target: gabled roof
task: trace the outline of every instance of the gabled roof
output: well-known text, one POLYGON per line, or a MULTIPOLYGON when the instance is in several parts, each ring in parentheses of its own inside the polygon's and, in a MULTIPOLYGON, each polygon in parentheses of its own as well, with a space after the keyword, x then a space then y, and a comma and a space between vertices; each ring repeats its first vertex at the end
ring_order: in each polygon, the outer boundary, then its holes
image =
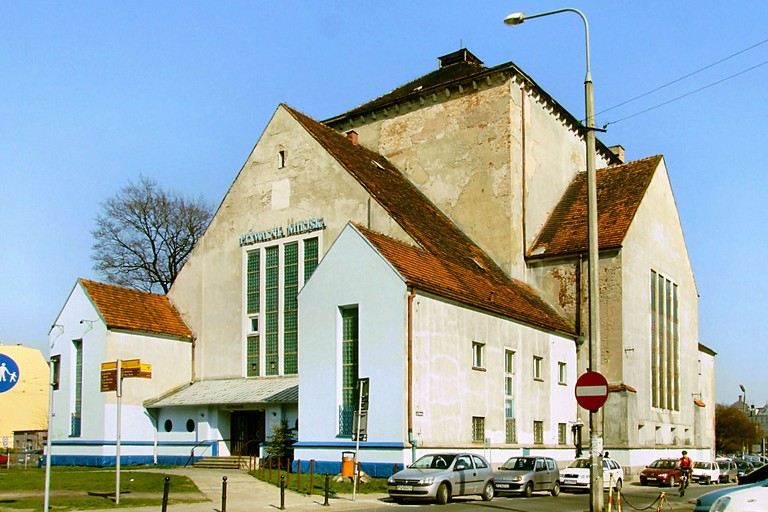
MULTIPOLYGON (((661 162, 662 156, 659 155, 625 164, 608 167, 597 171, 598 219, 598 244, 600 250, 620 247, 656 170, 661 162)), ((581 172, 574 178, 528 251, 527 258, 540 258, 569 255, 586 252, 588 244, 587 221, 587 195, 586 172, 581 172)))
POLYGON ((411 284, 441 296, 490 311, 549 330, 570 334, 575 332, 573 326, 524 283, 510 279, 496 263, 463 232, 385 157, 359 144, 355 144, 343 135, 284 104, 287 111, 357 180, 419 246, 415 247, 355 225, 411 284))
POLYGON ((78 280, 106 323, 108 329, 117 329, 153 333, 191 339, 194 335, 165 295, 155 294, 83 279, 78 280))

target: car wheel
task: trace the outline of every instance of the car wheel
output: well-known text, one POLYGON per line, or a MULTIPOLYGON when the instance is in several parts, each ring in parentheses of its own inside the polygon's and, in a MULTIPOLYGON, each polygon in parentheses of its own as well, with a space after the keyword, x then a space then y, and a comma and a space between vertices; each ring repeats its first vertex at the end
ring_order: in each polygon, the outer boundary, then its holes
POLYGON ((494 488, 492 484, 493 483, 488 482, 485 486, 482 493, 481 498, 482 496, 483 501, 490 501, 493 499, 494 495, 494 488))
POLYGON ((647 481, 643 479, 641 479, 640 482, 642 486, 646 486, 647 485, 647 481))
POLYGON ((392 501, 397 504, 402 504, 404 500, 404 498, 400 497, 391 497, 392 501))
POLYGON ((622 488, 622 480, 619 478, 616 483, 615 486, 615 490, 618 492, 620 492, 622 488))
POLYGON ((531 497, 533 490, 533 486, 532 482, 529 481, 525 486, 523 491, 523 495, 526 497, 531 497))
POLYGON ((555 481, 554 485, 551 491, 550 491, 552 496, 558 496, 560 493, 560 485, 559 481, 555 481))
POLYGON ((711 478, 709 476, 705 476, 703 480, 703 484, 705 485, 709 485, 711 481, 711 478))
POLYGON ((438 487, 436 495, 436 499, 439 504, 443 505, 447 504, 450 499, 450 491, 447 484, 443 483, 438 487))

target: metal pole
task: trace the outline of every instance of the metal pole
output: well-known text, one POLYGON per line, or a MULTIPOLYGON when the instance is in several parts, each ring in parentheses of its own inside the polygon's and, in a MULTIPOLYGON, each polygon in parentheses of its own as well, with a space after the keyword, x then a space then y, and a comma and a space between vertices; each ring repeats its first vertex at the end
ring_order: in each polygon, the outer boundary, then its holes
POLYGON ((223 476, 222 479, 222 499, 221 512, 226 512, 227 502, 227 476, 223 476))
MULTIPOLYGON (((51 454, 51 429, 53 413, 53 398, 54 376, 54 367, 53 362, 49 360, 49 396, 48 419, 46 460, 45 480, 44 499, 44 511, 49 511, 50 480, 51 454)), ((10 460, 10 452, 9 454, 8 460, 10 460)))
POLYGON ((280 480, 280 510, 284 510, 285 508, 285 475, 281 475, 280 480))
POLYGON ((166 512, 167 510, 169 493, 170 483, 170 477, 166 476, 164 480, 165 481, 164 486, 163 498, 162 505, 162 512, 166 512))
POLYGON ((363 387, 358 380, 359 394, 357 404, 357 415, 356 446, 355 456, 353 466, 353 490, 352 501, 354 502, 356 498, 357 480, 359 476, 358 459, 360 439, 360 429, 362 417, 362 403, 363 387))
POLYGON ((116 505, 119 505, 120 495, 120 461, 121 439, 121 407, 122 385, 121 360, 117 358, 116 365, 117 376, 116 391, 117 421, 116 434, 116 492, 115 501, 116 505))

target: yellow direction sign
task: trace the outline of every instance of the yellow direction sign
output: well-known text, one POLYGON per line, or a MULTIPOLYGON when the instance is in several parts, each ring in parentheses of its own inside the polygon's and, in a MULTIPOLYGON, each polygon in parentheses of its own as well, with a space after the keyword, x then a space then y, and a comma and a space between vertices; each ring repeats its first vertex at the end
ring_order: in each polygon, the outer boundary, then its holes
MULTIPOLYGON (((140 359, 121 360, 121 378, 129 378, 133 377, 144 378, 151 378, 151 364, 142 364, 140 359)), ((101 392, 117 391, 117 361, 105 362, 101 364, 101 392)))

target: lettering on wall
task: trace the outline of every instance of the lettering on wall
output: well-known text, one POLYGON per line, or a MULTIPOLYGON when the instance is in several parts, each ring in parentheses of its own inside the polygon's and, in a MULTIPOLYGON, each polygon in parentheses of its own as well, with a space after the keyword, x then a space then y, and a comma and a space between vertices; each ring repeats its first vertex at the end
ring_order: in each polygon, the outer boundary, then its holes
POLYGON ((285 227, 276 227, 256 232, 245 234, 240 236, 240 246, 253 244, 301 234, 323 229, 327 226, 324 218, 315 218, 308 220, 295 222, 285 227))

